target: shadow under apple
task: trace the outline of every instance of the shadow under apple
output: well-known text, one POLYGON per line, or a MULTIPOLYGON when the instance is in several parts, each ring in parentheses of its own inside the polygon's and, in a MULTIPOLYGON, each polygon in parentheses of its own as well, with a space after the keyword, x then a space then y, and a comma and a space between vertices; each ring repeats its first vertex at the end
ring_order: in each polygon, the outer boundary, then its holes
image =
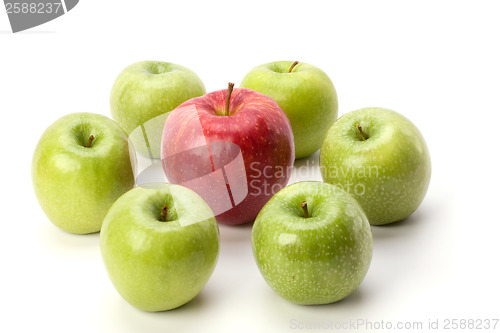
POLYGON ((208 305, 209 301, 203 291, 189 302, 177 308, 165 311, 153 312, 142 311, 135 308, 118 295, 109 295, 107 302, 111 301, 112 304, 103 305, 103 311, 102 315, 108 317, 107 322, 111 316, 111 322, 119 325, 112 327, 112 331, 129 332, 146 332, 150 333, 171 331, 172 332, 198 331, 201 327, 203 321, 193 320, 191 319, 198 317, 208 305), (113 297, 112 301, 109 297, 113 297))
POLYGON ((434 214, 433 212, 435 208, 429 203, 424 202, 412 215, 402 220, 390 224, 371 226, 373 237, 375 242, 380 241, 385 239, 406 237, 410 238, 415 237, 415 233, 421 233, 427 220, 428 222, 434 214))
POLYGON ((314 305, 300 305, 292 303, 280 297, 269 288, 268 292, 262 295, 263 298, 261 311, 265 317, 262 318, 262 321, 266 320, 271 323, 277 328, 300 328, 301 325, 305 329, 312 325, 318 325, 349 322, 351 320, 355 320, 366 317, 368 312, 369 297, 367 295, 367 288, 360 285, 355 291, 343 299, 334 303, 314 305))
POLYGON ((59 254, 63 253, 67 255, 78 254, 86 254, 90 252, 99 252, 99 233, 94 233, 79 235, 81 234, 73 234, 65 231, 46 221, 40 221, 38 231, 41 239, 46 247, 52 252, 59 254))

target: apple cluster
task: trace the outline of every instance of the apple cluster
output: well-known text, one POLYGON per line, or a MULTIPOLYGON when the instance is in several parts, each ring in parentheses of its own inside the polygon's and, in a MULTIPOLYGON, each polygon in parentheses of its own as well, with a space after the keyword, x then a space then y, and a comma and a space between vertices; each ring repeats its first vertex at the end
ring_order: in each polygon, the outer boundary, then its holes
POLYGON ((251 244, 257 266, 269 286, 282 297, 297 304, 321 304, 335 302, 351 294, 363 280, 370 266, 373 245, 371 225, 382 225, 403 220, 414 212, 423 200, 429 184, 431 169, 429 152, 421 133, 408 119, 396 112, 381 108, 365 108, 347 113, 338 119, 337 93, 328 75, 317 67, 296 61, 278 61, 255 67, 243 79, 238 89, 230 82, 227 89, 206 93, 204 84, 194 72, 180 65, 157 61, 142 61, 125 68, 116 79, 111 90, 110 105, 112 119, 95 113, 73 113, 60 118, 42 133, 32 160, 32 178, 34 190, 40 205, 52 223, 67 232, 81 234, 99 232, 102 257, 109 276, 120 295, 136 308, 147 311, 161 311, 176 308, 190 301, 202 290, 214 270, 219 254, 219 224, 235 225, 253 222, 251 244), (309 156, 319 149, 322 182, 304 181, 288 185, 295 160, 309 156), (138 184, 137 159, 148 159, 153 163, 160 163, 168 182, 138 184))

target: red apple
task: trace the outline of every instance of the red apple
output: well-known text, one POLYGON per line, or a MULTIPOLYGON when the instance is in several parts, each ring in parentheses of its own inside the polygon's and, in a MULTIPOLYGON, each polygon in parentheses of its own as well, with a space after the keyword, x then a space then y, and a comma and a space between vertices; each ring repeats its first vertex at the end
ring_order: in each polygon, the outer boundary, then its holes
POLYGON ((164 126, 161 146, 162 165, 169 182, 186 186, 199 194, 211 207, 219 223, 232 224, 240 224, 253 221, 262 207, 273 195, 287 184, 292 170, 294 159, 294 146, 293 135, 290 123, 285 113, 272 98, 247 88, 234 88, 231 83, 228 89, 221 90, 188 100, 173 110, 167 119, 164 126))

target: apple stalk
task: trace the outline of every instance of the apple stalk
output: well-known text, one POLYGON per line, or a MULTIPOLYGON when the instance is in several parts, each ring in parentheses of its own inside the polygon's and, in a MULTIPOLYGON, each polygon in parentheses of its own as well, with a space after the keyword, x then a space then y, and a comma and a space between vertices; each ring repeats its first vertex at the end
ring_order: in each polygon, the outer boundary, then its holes
POLYGON ((288 71, 288 73, 291 73, 293 69, 299 62, 300 61, 294 61, 288 71))
POLYGON ((91 135, 90 136, 87 143, 85 147, 88 148, 90 148, 92 143, 94 139, 94 137, 95 136, 91 135))
POLYGON ((228 84, 228 88, 227 92, 225 108, 225 116, 229 116, 229 112, 230 102, 231 95, 234 87, 234 83, 230 82, 228 84))
POLYGON ((362 130, 361 126, 358 124, 357 123, 357 128, 363 141, 367 140, 367 136, 366 135, 362 130))
POLYGON ((161 216, 161 222, 166 222, 166 218, 168 210, 168 207, 167 206, 163 206, 162 209, 160 216, 161 216))
POLYGON ((304 218, 309 218, 309 213, 307 207, 307 203, 308 202, 304 201, 301 203, 301 207, 303 210, 304 214, 304 218))

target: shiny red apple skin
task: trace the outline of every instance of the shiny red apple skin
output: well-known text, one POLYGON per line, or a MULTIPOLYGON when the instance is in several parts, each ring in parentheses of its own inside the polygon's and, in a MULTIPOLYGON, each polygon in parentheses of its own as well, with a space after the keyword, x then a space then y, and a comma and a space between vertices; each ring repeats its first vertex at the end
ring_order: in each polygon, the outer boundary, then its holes
POLYGON ((290 123, 286 115, 272 98, 247 88, 235 88, 230 95, 229 112, 225 115, 227 89, 217 91, 186 101, 175 109, 166 120, 163 132, 161 149, 162 165, 169 182, 183 185, 195 191, 208 202, 215 214, 218 222, 233 225, 246 223, 254 220, 260 210, 274 194, 287 185, 292 169, 295 156, 293 135, 290 123))

